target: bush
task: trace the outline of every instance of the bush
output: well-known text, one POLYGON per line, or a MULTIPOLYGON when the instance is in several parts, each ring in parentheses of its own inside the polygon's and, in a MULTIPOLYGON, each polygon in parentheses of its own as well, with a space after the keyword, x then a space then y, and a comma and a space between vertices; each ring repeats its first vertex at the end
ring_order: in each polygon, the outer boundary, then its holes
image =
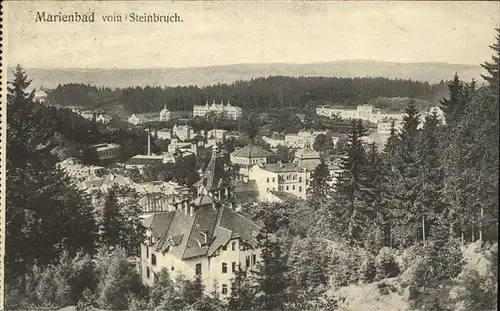
POLYGON ((336 249, 332 252, 331 263, 331 267, 330 271, 334 271, 331 277, 332 285, 339 286, 345 286, 349 284, 358 282, 359 278, 359 266, 362 260, 361 251, 356 248, 346 247, 341 250, 336 249))
POLYGON ((383 247, 375 259, 376 277, 378 279, 383 279, 389 277, 394 277, 398 275, 400 271, 398 266, 395 260, 394 251, 387 247, 383 247))
POLYGON ((363 258, 359 267, 358 272, 358 279, 364 282, 372 282, 376 276, 375 258, 374 257, 371 253, 365 251, 363 255, 363 258))

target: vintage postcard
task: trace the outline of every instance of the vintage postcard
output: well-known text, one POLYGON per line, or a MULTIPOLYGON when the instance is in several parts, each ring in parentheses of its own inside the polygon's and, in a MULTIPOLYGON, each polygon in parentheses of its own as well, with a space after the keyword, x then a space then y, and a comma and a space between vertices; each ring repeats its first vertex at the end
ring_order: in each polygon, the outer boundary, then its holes
POLYGON ((45 1, 6 1, 2 3, 1 63, 0 238, 0 310, 143 310, 147 311, 348 310, 496 310, 498 284, 499 100, 500 2, 282 1, 45 1))

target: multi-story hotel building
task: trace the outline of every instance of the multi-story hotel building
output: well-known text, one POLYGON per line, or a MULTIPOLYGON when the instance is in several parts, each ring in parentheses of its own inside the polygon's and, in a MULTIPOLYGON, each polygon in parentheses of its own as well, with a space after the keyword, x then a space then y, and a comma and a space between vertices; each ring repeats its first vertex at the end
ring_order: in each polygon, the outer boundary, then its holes
POLYGON ((220 114, 224 114, 230 119, 236 120, 240 118, 242 114, 242 109, 239 107, 231 105, 229 100, 225 106, 221 100, 219 105, 216 104, 215 99, 210 106, 207 101, 205 105, 193 105, 193 117, 205 117, 208 113, 213 112, 220 114))

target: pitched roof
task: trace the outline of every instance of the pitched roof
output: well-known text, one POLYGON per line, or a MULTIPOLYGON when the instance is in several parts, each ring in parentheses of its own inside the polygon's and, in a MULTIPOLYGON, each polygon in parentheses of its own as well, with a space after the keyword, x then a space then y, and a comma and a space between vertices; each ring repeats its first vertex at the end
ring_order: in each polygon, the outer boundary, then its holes
POLYGON ((231 156, 235 157, 252 158, 259 158, 268 157, 273 155, 273 153, 251 143, 251 144, 248 145, 231 153, 231 156))
POLYGON ((207 191, 212 191, 231 186, 230 178, 225 172, 224 165, 221 158, 216 151, 212 153, 212 156, 208 165, 201 180, 204 187, 207 191))
POLYGON ((317 151, 307 148, 309 149, 300 149, 295 152, 295 156, 296 158, 305 159, 320 159, 320 155, 317 151))
POLYGON ((167 212, 157 213, 143 220, 143 226, 150 229, 156 240, 154 247, 161 252, 167 250, 172 254, 178 258, 185 259, 202 256, 211 256, 216 252, 218 248, 228 243, 230 239, 240 238, 244 242, 254 247, 259 245, 258 235, 262 231, 262 227, 238 213, 230 208, 223 206, 218 209, 214 209, 211 204, 200 207, 192 217, 181 210, 167 212))

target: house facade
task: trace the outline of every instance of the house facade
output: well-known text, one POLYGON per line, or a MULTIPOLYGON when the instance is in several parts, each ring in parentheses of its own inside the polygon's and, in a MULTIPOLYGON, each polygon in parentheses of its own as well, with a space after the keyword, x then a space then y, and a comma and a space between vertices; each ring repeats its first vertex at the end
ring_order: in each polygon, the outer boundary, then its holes
POLYGON ((261 241, 264 236, 262 227, 236 212, 231 205, 223 202, 232 197, 232 188, 228 177, 225 173, 222 161, 215 150, 201 181, 197 184, 198 190, 198 196, 193 200, 174 203, 169 205, 169 211, 161 213, 154 213, 145 219, 143 225, 146 229, 147 240, 141 245, 140 260, 140 270, 143 283, 149 286, 153 285, 158 274, 163 269, 167 269, 173 280, 179 275, 183 275, 190 280, 198 276, 202 281, 207 293, 216 293, 222 298, 226 297, 231 294, 231 280, 240 265, 244 269, 253 269, 260 259, 261 251, 261 241))
POLYGON ((160 111, 159 120, 162 121, 170 121, 171 119, 171 113, 169 109, 168 109, 166 105, 165 105, 163 109, 160 111))
MULTIPOLYGON (((317 166, 321 163, 321 158, 318 152, 311 149, 300 149, 295 152, 295 157, 292 163, 286 163, 258 164, 251 167, 248 172, 248 179, 256 181, 260 201, 281 201, 281 197, 294 197, 304 199, 307 197, 309 184, 312 174, 317 166)), ((331 176, 335 175, 331 171, 331 176)))

